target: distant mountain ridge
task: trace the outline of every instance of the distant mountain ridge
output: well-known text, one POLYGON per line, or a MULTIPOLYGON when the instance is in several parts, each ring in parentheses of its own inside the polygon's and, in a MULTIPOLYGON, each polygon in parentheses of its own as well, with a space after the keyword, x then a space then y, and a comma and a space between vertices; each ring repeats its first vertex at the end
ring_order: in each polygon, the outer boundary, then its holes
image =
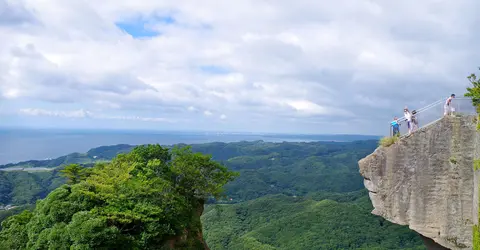
POLYGON ((3 165, 0 165, 0 169, 13 168, 54 168, 70 164, 80 164, 84 165, 93 164, 99 161, 111 160, 116 154, 120 153, 124 153, 128 152, 134 148, 134 145, 122 144, 118 144, 120 145, 104 146, 94 148, 90 150, 85 153, 73 153, 53 159, 45 160, 33 160, 25 161, 17 163, 11 163, 3 165))
MULTIPOLYGON (((133 149, 136 145, 124 144, 116 144, 118 145, 102 146, 93 148, 85 153, 74 152, 54 159, 38 160, 33 160, 23 161, 16 163, 11 163, 0 165, 0 169, 15 168, 54 168, 70 164, 75 164, 90 165, 100 161, 110 160, 120 153, 126 153, 133 149)), ((287 139, 308 139, 312 142, 318 141, 325 142, 331 141, 332 142, 346 142, 370 140, 378 140, 380 136, 362 135, 306 135, 308 134, 303 135, 281 135, 287 139)), ((182 143, 166 146, 167 147, 171 147, 176 145, 183 146, 188 144, 182 143)), ((269 135, 265 135, 265 137, 278 137, 277 133, 269 135)), ((266 143, 265 141, 261 140, 251 141, 250 142, 255 143, 259 142, 266 143)), ((224 142, 212 142, 205 144, 226 143, 224 142)), ((190 144, 195 148, 196 145, 201 145, 206 143, 200 144, 190 144)), ((246 141, 240 141, 243 142, 248 142, 246 141)))

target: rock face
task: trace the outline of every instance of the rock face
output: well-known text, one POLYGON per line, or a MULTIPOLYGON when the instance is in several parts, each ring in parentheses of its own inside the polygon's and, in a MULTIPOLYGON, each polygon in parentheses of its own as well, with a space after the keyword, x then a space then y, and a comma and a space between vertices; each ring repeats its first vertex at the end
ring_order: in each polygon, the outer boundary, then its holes
POLYGON ((379 147, 370 155, 359 162, 360 172, 364 179, 364 185, 369 191, 369 195, 374 208, 372 213, 381 216, 394 223, 408 226, 420 234, 449 249, 472 249, 472 226, 478 222, 478 186, 477 177, 478 173, 474 173, 474 159, 478 158, 480 149, 479 140, 476 130, 476 120, 474 116, 464 116, 460 117, 446 117, 401 139, 396 143, 388 147, 379 147))

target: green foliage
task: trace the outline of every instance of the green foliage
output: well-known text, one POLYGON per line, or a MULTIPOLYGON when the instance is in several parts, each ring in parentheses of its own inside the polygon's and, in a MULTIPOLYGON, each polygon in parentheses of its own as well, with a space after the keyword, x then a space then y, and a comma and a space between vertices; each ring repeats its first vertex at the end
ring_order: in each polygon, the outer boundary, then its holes
POLYGON ((30 221, 33 215, 30 211, 26 210, 21 213, 17 215, 8 218, 2 222, 2 230, 0 234, 0 249, 25 249, 25 243, 28 241, 27 226, 26 226, 30 221))
POLYGON ((89 170, 77 164, 70 164, 60 171, 62 176, 66 178, 68 184, 76 184, 80 182, 81 180, 85 180, 88 175, 89 170))
POLYGON ((4 173, 0 172, 0 205, 3 204, 7 204, 7 203, 11 198, 11 194, 13 190, 14 186, 12 184, 4 173))
MULTIPOLYGON (((468 87, 467 90, 468 92, 464 95, 467 97, 471 97, 472 99, 473 104, 477 109, 477 113, 479 113, 480 114, 480 80, 476 75, 472 73, 471 75, 467 77, 470 82, 472 83, 473 87, 468 87)), ((477 250, 480 249, 480 218, 479 221, 473 227, 473 249, 477 250)), ((475 158, 474 163, 474 171, 476 171, 480 169, 480 160, 475 158)), ((480 125, 479 121, 480 115, 479 115, 477 119, 477 128, 476 126, 477 131, 480 131, 480 125)), ((480 211, 479 213, 479 219, 480 217, 480 211)), ((479 207, 480 205, 480 199, 479 202, 479 207)))
MULTIPOLYGON (((352 192, 363 188, 363 179, 358 172, 358 161, 373 151, 376 147, 376 141, 369 141, 342 143, 316 142, 308 143, 274 143, 244 142, 240 145, 233 143, 223 145, 224 148, 236 146, 236 155, 224 161, 229 168, 239 171, 241 175, 234 181, 225 185, 226 193, 235 202, 249 200, 272 194, 281 194, 301 196, 318 192, 352 192)), ((195 147, 199 151, 213 151, 210 144, 204 144, 203 148, 195 147)), ((220 148, 220 144, 216 144, 220 151, 227 151, 220 148)))
MULTIPOLYGON (((70 186, 66 185, 54 191, 45 199, 39 202, 27 230, 33 238, 31 247, 49 244, 52 249, 72 246, 75 239, 75 248, 88 249, 98 243, 119 244, 114 248, 131 247, 131 241, 138 242, 138 230, 146 230, 141 241, 149 242, 162 236, 162 232, 171 232, 166 240, 176 239, 175 230, 182 231, 182 227, 173 225, 184 225, 183 229, 190 227, 193 236, 198 235, 203 224, 203 233, 211 249, 299 249, 337 249, 333 246, 345 249, 393 249, 397 248, 424 249, 420 240, 407 228, 394 225, 370 213, 372 209, 367 190, 363 189, 363 179, 358 172, 358 160, 371 153, 377 146, 377 140, 352 142, 268 143, 262 141, 230 143, 209 143, 190 146, 193 152, 212 155, 211 159, 224 163, 229 169, 240 172, 240 176, 224 186, 225 192, 232 201, 214 200, 213 196, 221 193, 222 186, 196 179, 199 173, 189 164, 180 164, 184 162, 193 162, 207 170, 219 163, 205 164, 207 156, 193 153, 180 148, 169 151, 164 148, 139 147, 132 150, 125 146, 102 147, 90 150, 87 155, 109 158, 118 150, 131 151, 129 155, 120 155, 110 163, 98 163, 92 170, 92 175, 82 182, 70 186), (213 195, 208 199, 211 204, 207 206, 201 221, 197 218, 203 209, 188 204, 205 198, 205 190, 194 190, 199 187, 206 187, 213 195), (189 177, 175 176, 179 172, 189 173, 189 177), (159 206, 150 199, 168 202, 159 206), (161 223, 172 219, 169 225, 161 223), (178 197, 191 197, 184 200, 178 197), (320 201, 330 200, 325 204, 320 201), (337 240, 335 234, 341 235, 337 240)), ((197 249, 198 240, 183 241, 183 249, 197 249)), ((226 169, 214 171, 206 176, 215 180, 226 169)), ((10 185, 14 188, 18 183, 27 188, 27 182, 17 180, 10 185)), ((25 173, 25 177, 35 176, 39 173, 25 173)), ((137 244, 137 249, 146 247, 137 244)), ((231 173, 230 179, 237 175, 231 173)))
POLYGON ((450 163, 455 164, 457 164, 457 161, 455 157, 453 156, 452 155, 449 159, 450 163))
POLYGON ((478 77, 473 73, 471 75, 467 77, 467 78, 473 86, 471 87, 467 87, 467 93, 464 94, 464 96, 473 98, 472 99, 473 105, 477 107, 477 108, 480 107, 480 78, 476 78, 478 77))
POLYGON ((314 192, 307 195, 304 197, 310 198, 314 200, 319 201, 326 199, 335 201, 340 202, 351 202, 357 200, 366 196, 368 196, 368 190, 364 189, 363 189, 355 191, 340 193, 332 192, 328 192, 324 191, 314 192))
POLYGON ((394 144, 395 143, 399 140, 399 137, 397 136, 387 136, 389 137, 384 137, 380 139, 379 144, 381 146, 385 147, 389 147, 389 146, 394 144))
POLYGON ((36 172, 14 171, 10 172, 0 171, 0 204, 9 204, 20 205, 33 203, 38 199, 43 198, 52 190, 58 187, 64 183, 65 179, 59 175, 59 171, 53 170, 55 171, 36 172))
POLYGON ((158 145, 138 146, 131 153, 118 155, 111 163, 98 163, 84 181, 79 181, 79 167, 73 166, 65 171, 69 178, 75 179, 71 186, 65 185, 54 190, 44 200, 38 201, 34 212, 12 216, 4 222, 0 237, 16 249, 60 249, 64 248, 79 249, 147 249, 164 247, 171 240, 188 233, 187 240, 177 239, 173 244, 180 242, 181 246, 188 249, 199 244, 197 234, 201 232, 200 217, 204 201, 210 196, 219 196, 225 183, 234 179, 237 174, 218 163, 213 161, 210 156, 194 153, 188 148, 176 148, 170 152, 158 145), (18 238, 22 241, 13 240, 18 238))
POLYGON ((371 206, 368 197, 364 194, 361 199, 343 203, 328 200, 316 201, 302 197, 290 197, 282 195, 267 196, 243 203, 228 205, 222 205, 222 211, 217 211, 217 206, 208 206, 203 217, 204 236, 211 249, 341 249, 400 249, 424 249, 422 241, 417 234, 407 228, 390 223, 381 218, 370 214, 371 206))
POLYGON ((480 250, 480 231, 479 224, 473 226, 473 240, 472 247, 473 245, 473 250, 480 250))
POLYGON ((480 159, 475 159, 474 162, 474 171, 480 170, 480 159))
POLYGON ((35 205, 27 204, 29 205, 24 205, 18 206, 14 208, 7 210, 0 210, 0 230, 2 229, 1 224, 1 222, 5 220, 7 217, 18 214, 24 211, 24 210, 28 210, 32 211, 35 207, 35 205))
MULTIPOLYGON (((478 212, 478 220, 475 225, 474 223, 473 230, 473 241, 472 245, 474 250, 480 250, 480 209, 478 212)), ((474 171, 476 171, 480 169, 480 159, 475 159, 474 162, 474 171)), ((479 196, 478 205, 477 207, 480 207, 480 198, 479 196)), ((478 187, 478 193, 480 193, 480 187, 478 187)))

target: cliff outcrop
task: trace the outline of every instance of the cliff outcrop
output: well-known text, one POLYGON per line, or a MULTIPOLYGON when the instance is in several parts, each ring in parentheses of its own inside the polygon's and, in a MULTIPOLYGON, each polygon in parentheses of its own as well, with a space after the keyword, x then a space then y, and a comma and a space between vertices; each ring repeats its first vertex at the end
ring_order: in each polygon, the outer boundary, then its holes
POLYGON ((442 246, 451 249, 474 249, 473 225, 478 224, 478 205, 479 171, 474 170, 475 159, 480 159, 480 139, 476 129, 476 116, 462 116, 460 117, 446 117, 417 131, 410 135, 402 138, 394 144, 388 147, 379 147, 371 154, 359 162, 360 172, 364 179, 364 185, 369 191, 369 195, 374 208, 372 213, 381 216, 394 223, 408 226, 423 236, 431 239, 442 246))

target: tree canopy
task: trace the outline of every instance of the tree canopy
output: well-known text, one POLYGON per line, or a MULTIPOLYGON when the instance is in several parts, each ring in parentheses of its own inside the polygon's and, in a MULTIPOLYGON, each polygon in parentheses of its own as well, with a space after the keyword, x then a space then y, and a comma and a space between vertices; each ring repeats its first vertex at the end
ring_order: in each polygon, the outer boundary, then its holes
POLYGON ((70 185, 64 185, 54 190, 43 200, 39 200, 33 212, 27 211, 15 216, 10 217, 3 222, 0 236, 1 248, 10 249, 156 249, 167 248, 198 249, 202 243, 200 216, 203 210, 203 202, 211 196, 218 197, 222 195, 224 185, 235 178, 237 173, 230 171, 222 165, 212 160, 210 156, 192 152, 189 147, 168 149, 163 148, 159 145, 136 146, 129 154, 120 154, 109 163, 98 163, 84 176, 85 170, 77 165, 68 166, 63 172, 70 181, 70 185))
POLYGON ((78 164, 69 164, 71 165, 67 165, 64 169, 60 170, 60 171, 62 175, 63 176, 67 178, 67 183, 70 184, 75 184, 80 182, 80 181, 85 179, 88 175, 88 169, 83 167, 78 164))
POLYGON ((477 107, 477 110, 480 106, 480 78, 476 78, 478 77, 473 73, 471 75, 466 78, 471 82, 473 86, 471 87, 467 87, 467 92, 464 96, 473 98, 472 99, 473 105, 477 107))

